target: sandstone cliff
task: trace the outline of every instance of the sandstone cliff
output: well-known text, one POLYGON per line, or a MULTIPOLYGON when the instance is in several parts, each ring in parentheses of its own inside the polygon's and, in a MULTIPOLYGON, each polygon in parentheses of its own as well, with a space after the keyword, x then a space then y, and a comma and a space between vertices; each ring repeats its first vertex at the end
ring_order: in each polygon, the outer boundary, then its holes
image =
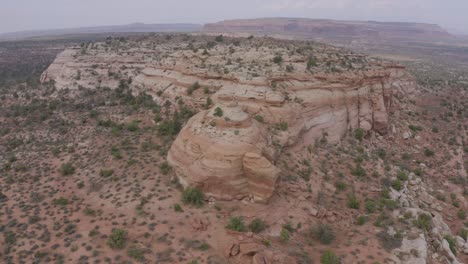
POLYGON ((187 123, 175 140, 168 154, 168 161, 175 171, 183 186, 199 186, 206 194, 222 199, 249 199, 266 203, 274 192, 277 179, 282 172, 274 165, 282 149, 289 147, 312 146, 318 140, 325 139, 330 142, 337 142, 347 134, 359 128, 365 133, 372 131, 384 134, 388 132, 389 115, 392 110, 395 95, 410 96, 415 93, 415 83, 406 73, 403 67, 318 43, 294 42, 265 39, 215 39, 208 37, 179 36, 164 40, 140 39, 139 46, 117 40, 110 40, 105 43, 92 43, 64 51, 42 76, 42 81, 54 80, 57 89, 97 88, 108 87, 114 89, 127 82, 135 94, 146 92, 162 104, 167 101, 199 110, 187 123))

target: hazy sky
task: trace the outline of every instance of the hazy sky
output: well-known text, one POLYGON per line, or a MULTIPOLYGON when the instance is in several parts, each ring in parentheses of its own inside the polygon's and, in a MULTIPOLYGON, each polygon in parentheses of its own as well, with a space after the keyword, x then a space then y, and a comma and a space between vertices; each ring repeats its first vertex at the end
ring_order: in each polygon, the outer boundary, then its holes
POLYGON ((364 20, 421 22, 436 23, 452 31, 468 33, 468 0, 0 0, 0 32, 6 32, 24 30, 106 25, 125 24, 136 22, 151 23, 163 23, 184 22, 203 23, 236 18, 275 17, 297 17, 364 20))

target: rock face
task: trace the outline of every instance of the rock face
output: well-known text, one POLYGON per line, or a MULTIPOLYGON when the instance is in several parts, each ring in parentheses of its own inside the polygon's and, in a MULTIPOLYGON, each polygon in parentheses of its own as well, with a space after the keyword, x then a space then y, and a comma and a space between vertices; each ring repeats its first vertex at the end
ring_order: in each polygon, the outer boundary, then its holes
POLYGON ((182 185, 199 187, 208 194, 221 199, 247 198, 260 202, 267 202, 273 193, 280 170, 274 165, 283 148, 309 146, 325 136, 329 142, 336 142, 357 128, 361 128, 365 133, 372 131, 384 134, 388 132, 388 122, 395 95, 410 96, 415 92, 415 82, 406 73, 403 67, 322 44, 264 39, 243 39, 225 40, 213 46, 208 52, 194 51, 197 46, 204 47, 213 40, 206 37, 191 37, 190 42, 181 38, 169 40, 153 39, 140 41, 138 47, 132 42, 93 43, 83 47, 64 51, 43 75, 42 81, 54 80, 57 89, 98 88, 103 87, 116 88, 125 80, 131 80, 130 87, 135 95, 144 91, 162 104, 167 101, 179 106, 182 99, 184 104, 201 111, 190 119, 175 140, 168 154, 168 161, 175 171, 182 185))

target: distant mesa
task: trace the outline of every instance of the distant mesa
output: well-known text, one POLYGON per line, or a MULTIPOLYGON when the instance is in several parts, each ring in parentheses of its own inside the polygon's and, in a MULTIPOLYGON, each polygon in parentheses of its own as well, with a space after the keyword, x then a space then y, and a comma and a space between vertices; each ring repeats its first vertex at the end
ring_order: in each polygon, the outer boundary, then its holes
POLYGON ((319 19, 297 18, 259 18, 257 19, 247 19, 227 20, 215 23, 206 24, 203 28, 204 32, 231 32, 258 34, 279 34, 301 36, 343 39, 371 38, 382 39, 432 39, 449 38, 454 37, 440 26, 434 24, 395 22, 357 21, 346 21, 319 19))

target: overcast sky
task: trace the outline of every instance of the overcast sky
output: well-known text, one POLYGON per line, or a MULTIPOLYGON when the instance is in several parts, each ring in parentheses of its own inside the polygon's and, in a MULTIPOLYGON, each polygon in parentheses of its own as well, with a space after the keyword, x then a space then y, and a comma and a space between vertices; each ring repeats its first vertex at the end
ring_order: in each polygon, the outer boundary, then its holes
POLYGON ((0 32, 7 32, 24 30, 61 28, 106 25, 126 24, 135 22, 150 23, 171 23, 178 22, 203 23, 236 18, 275 17, 296 17, 365 20, 419 22, 436 23, 451 31, 468 33, 468 0, 0 0, 0 32))

